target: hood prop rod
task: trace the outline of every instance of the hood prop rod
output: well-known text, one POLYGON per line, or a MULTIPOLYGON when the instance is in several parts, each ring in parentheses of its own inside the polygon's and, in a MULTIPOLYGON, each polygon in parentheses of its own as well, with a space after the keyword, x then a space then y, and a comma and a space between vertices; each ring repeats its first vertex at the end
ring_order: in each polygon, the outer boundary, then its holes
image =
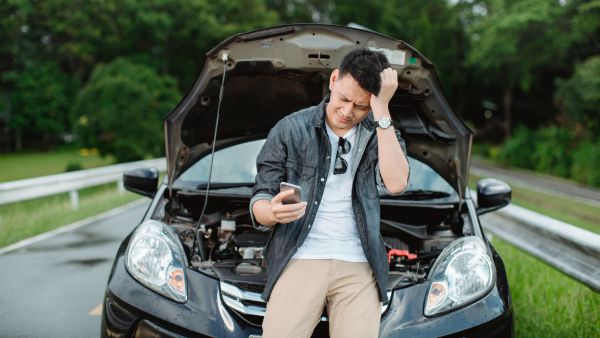
MULTIPOLYGON (((199 238, 198 230, 200 225, 207 206, 209 192, 211 180, 216 141, 220 115, 221 106, 223 97, 226 74, 227 68, 228 59, 228 53, 223 52, 221 56, 221 60, 224 64, 221 84, 219 92, 219 98, 216 116, 213 138, 212 145, 211 155, 209 167, 209 173, 206 188, 205 194, 204 203, 200 216, 196 224, 194 235, 194 244, 192 250, 192 254, 198 254, 198 247, 202 248, 204 246, 199 245, 199 241, 204 239, 199 238)), ((200 252, 200 257, 205 258, 204 252, 200 252)), ((207 259, 211 259, 208 256, 207 259)))

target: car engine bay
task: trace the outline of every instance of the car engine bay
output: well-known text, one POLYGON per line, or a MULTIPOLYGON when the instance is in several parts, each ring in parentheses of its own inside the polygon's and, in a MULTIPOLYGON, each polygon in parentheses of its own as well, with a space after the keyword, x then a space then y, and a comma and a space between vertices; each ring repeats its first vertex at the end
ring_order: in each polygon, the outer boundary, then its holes
MULTIPOLYGON (((163 199, 164 206, 155 209, 161 211, 152 217, 161 220, 173 228, 181 241, 190 268, 257 292, 261 291, 266 281, 266 268, 262 253, 271 233, 253 228, 249 207, 249 187, 215 190, 210 192, 208 208, 199 222, 205 192, 197 191, 179 191, 172 197, 163 199)), ((433 263, 444 247, 463 235, 464 224, 468 222, 466 216, 458 213, 453 205, 410 204, 402 205, 393 200, 382 200, 381 211, 381 233, 388 257, 389 269, 388 290, 422 282, 426 279, 433 263)))

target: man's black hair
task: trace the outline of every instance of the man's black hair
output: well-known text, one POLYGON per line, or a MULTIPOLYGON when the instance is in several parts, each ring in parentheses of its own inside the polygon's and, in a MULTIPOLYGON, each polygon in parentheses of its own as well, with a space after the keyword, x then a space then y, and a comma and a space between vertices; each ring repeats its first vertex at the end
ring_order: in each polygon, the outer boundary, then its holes
POLYGON ((381 82, 380 73, 385 69, 391 66, 387 58, 383 53, 374 51, 368 49, 360 48, 348 53, 343 59, 339 69, 339 76, 340 78, 349 73, 358 83, 363 89, 373 94, 378 95, 381 87, 381 82))

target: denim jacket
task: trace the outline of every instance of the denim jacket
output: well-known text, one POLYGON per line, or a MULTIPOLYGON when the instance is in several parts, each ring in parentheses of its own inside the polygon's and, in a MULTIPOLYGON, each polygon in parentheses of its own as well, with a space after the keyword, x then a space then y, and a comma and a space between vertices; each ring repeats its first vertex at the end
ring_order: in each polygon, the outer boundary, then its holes
MULTIPOLYGON (((257 173, 250 206, 251 215, 254 202, 263 199, 271 200, 279 191, 279 184, 284 181, 301 186, 302 190, 301 200, 308 203, 305 215, 299 220, 286 224, 277 224, 273 227, 268 241, 263 252, 267 270, 267 280, 262 297, 267 302, 278 278, 291 258, 307 237, 315 218, 324 191, 330 164, 331 146, 327 135, 324 118, 325 106, 328 101, 328 96, 319 105, 307 108, 287 116, 278 122, 271 130, 264 145, 257 158, 257 173)), ((375 276, 381 302, 387 301, 387 290, 388 267, 386 252, 380 232, 380 212, 379 189, 389 193, 385 187, 379 172, 377 138, 375 132, 375 127, 371 113, 358 126, 355 143, 351 150, 353 159, 351 170, 353 177, 352 204, 362 248, 375 276)), ((405 154, 407 146, 397 130, 396 135, 405 154)), ((252 220, 256 229, 267 230, 267 228, 258 224, 252 214, 252 220)))

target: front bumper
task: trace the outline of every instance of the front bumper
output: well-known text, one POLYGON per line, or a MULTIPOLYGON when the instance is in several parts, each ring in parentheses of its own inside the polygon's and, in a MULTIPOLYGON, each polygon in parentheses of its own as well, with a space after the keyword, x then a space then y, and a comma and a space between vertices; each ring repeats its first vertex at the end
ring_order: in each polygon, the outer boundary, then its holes
MULTIPOLYGON (((122 256, 118 256, 108 284, 103 308, 101 333, 102 337, 145 337, 149 336, 174 337, 260 337, 262 331, 260 327, 261 316, 242 316, 231 309, 223 302, 218 280, 192 270, 186 272, 189 290, 188 302, 182 304, 171 301, 141 285, 129 275, 125 268, 122 256)), ((423 315, 423 301, 426 296, 428 283, 420 284, 394 291, 388 308, 382 316, 380 337, 442 337, 446 336, 475 337, 511 337, 513 332, 511 311, 508 290, 500 281, 485 297, 463 308, 440 316, 428 318, 423 315)), ((327 322, 320 322, 312 337, 328 337, 327 322)))

